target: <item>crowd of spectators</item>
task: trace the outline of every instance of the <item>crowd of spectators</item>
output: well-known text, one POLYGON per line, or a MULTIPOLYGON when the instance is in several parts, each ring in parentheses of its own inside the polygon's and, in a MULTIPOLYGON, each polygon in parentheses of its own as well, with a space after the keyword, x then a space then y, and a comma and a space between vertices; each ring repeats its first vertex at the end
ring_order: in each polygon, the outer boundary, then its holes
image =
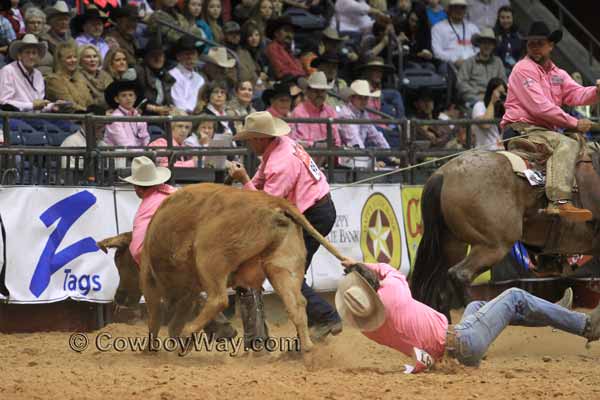
MULTIPOLYGON (((379 119, 384 113, 394 118, 409 117, 436 119, 464 117, 487 118, 499 116, 508 74, 525 49, 508 0, 338 0, 334 3, 328 0, 137 0, 116 7, 91 5, 76 10, 74 4, 60 0, 3 0, 0 13, 0 107, 7 110, 124 115, 190 115, 243 117, 256 110, 266 110, 279 117, 379 119), (423 69, 443 77, 453 89, 450 98, 424 84, 412 92, 403 89, 397 69, 423 69)), ((334 146, 387 148, 400 146, 400 126, 385 126, 374 121, 372 125, 332 126, 334 146)), ((239 121, 172 125, 174 146, 210 146, 213 139, 236 146, 230 139, 240 127, 239 121)), ((105 126, 102 144, 118 146, 165 146, 166 142, 144 123, 116 122, 105 126)), ((417 137, 435 147, 462 148, 465 144, 464 127, 421 126, 417 137)), ((291 137, 308 147, 327 143, 327 125, 293 123, 291 137)), ((474 129, 473 144, 496 149, 499 133, 497 127, 484 125, 474 129)), ((377 166, 398 164, 397 158, 376 159, 377 166)), ((197 165, 189 160, 177 160, 180 166, 197 165)), ((72 137, 69 143, 82 143, 72 137)))

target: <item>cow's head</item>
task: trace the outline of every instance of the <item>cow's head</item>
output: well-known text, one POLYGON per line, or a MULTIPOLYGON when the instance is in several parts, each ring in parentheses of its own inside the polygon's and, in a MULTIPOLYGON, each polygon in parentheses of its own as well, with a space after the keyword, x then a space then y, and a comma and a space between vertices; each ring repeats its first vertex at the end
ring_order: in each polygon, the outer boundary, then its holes
POLYGON ((97 243, 98 247, 107 254, 108 248, 116 248, 114 260, 120 276, 120 283, 115 295, 115 302, 121 306, 134 306, 138 304, 142 295, 139 282, 139 269, 129 250, 129 245, 131 241, 131 232, 127 232, 116 236, 105 239, 97 243))

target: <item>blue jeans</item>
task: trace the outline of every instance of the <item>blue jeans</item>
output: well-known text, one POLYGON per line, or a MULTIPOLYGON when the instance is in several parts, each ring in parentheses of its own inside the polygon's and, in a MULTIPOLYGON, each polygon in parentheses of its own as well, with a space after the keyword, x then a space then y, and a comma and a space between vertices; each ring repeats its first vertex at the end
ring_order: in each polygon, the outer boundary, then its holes
POLYGON ((516 325, 534 327, 550 326, 557 329, 577 335, 582 336, 588 319, 586 314, 569 310, 560 306, 537 297, 523 290, 516 288, 512 288, 505 291, 489 302, 481 301, 471 302, 466 308, 460 323, 454 326, 457 344, 456 357, 462 364, 469 366, 478 366, 490 345, 507 325, 516 325))

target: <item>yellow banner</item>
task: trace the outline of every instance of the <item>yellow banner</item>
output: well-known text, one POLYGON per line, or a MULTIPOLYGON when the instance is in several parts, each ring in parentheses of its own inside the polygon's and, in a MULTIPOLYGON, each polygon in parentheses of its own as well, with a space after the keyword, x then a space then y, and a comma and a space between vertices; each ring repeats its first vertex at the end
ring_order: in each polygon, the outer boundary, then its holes
POLYGON ((423 233, 423 228, 421 214, 421 198, 423 187, 421 186, 402 186, 401 190, 403 210, 404 222, 408 249, 411 267, 414 265, 418 246, 423 233))

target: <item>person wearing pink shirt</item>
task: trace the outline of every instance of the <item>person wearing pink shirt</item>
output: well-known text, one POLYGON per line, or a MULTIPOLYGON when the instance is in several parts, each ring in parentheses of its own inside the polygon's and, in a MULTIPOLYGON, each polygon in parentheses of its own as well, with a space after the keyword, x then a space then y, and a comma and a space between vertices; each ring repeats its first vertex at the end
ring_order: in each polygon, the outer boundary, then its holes
MULTIPOLYGON (((329 185, 324 175, 312 159, 300 145, 286 135, 291 131, 288 124, 265 111, 252 113, 246 117, 243 130, 234 136, 234 140, 244 140, 256 155, 262 156, 262 160, 254 177, 251 180, 243 166, 236 164, 229 165, 229 174, 231 178, 240 182, 249 190, 262 190, 271 195, 284 198, 294 204, 323 236, 327 236, 335 223, 336 211, 330 195, 329 185)), ((341 320, 334 308, 317 294, 304 280, 302 287, 302 293, 307 301, 307 310, 308 323, 312 330, 313 340, 319 340, 330 333, 334 335, 339 334, 342 330, 341 320)), ((304 239, 307 252, 306 269, 310 266, 314 253, 319 249, 319 243, 304 231, 304 239)), ((257 320, 265 321, 262 313, 257 320)))
POLYGON ((294 98, 301 94, 302 90, 292 81, 284 81, 274 84, 272 88, 265 90, 262 95, 262 100, 266 107, 269 107, 266 110, 273 116, 277 118, 285 118, 289 116, 293 107, 294 98))
POLYGON ((475 301, 467 305, 460 322, 453 326, 449 326, 447 318, 428 306, 413 299, 406 277, 399 271, 387 264, 363 264, 351 259, 347 259, 342 262, 347 275, 339 283, 335 298, 336 307, 346 325, 357 328, 368 338, 378 343, 397 350, 410 357, 426 352, 425 363, 419 356, 413 373, 421 372, 429 368, 446 354, 467 366, 477 367, 491 344, 508 325, 517 325, 533 327, 550 326, 586 338, 588 342, 600 339, 600 304, 589 314, 571 311, 573 293, 569 287, 559 302, 551 303, 518 288, 512 288, 505 291, 491 301, 475 301))
MULTIPOLYGON (((334 86, 328 83, 325 74, 321 71, 317 71, 310 75, 307 81, 306 95, 306 99, 295 108, 291 114, 291 118, 337 118, 337 113, 333 108, 325 103, 327 96, 327 91, 334 86)), ((291 138, 306 146, 312 146, 317 142, 327 142, 327 124, 299 123, 293 123, 290 135, 291 138)), ((335 146, 341 146, 341 141, 337 125, 332 125, 333 142, 335 146)))
MULTIPOLYGON (((141 99, 142 94, 142 90, 137 81, 123 80, 113 82, 105 89, 105 99, 110 108, 114 109, 111 116, 139 116, 140 114, 135 107, 141 99)), ((140 147, 148 145, 150 137, 148 131, 146 122, 135 122, 119 121, 107 125, 105 129, 106 131, 104 141, 109 146, 131 146, 140 147)))
MULTIPOLYGON (((173 147, 180 147, 185 146, 185 140, 190 135, 192 128, 192 121, 175 121, 170 123, 172 135, 172 143, 173 147)), ((173 166, 179 168, 195 168, 197 165, 197 157, 185 158, 187 157, 181 155, 177 157, 173 166)), ((149 144, 150 147, 167 147, 168 143, 166 137, 160 137, 149 144)), ((169 159, 166 157, 158 157, 157 160, 161 167, 168 167, 169 163, 169 159)), ((173 109, 170 113, 171 116, 187 116, 188 114, 184 111, 177 109, 173 109)))
POLYGON ((584 133, 590 130, 592 123, 587 119, 578 120, 561 109, 563 105, 573 106, 594 104, 599 100, 600 81, 596 81, 596 87, 582 87, 573 80, 567 72, 557 67, 551 60, 551 52, 562 37, 562 31, 558 30, 551 32, 544 22, 534 22, 527 37, 527 56, 517 63, 513 69, 508 81, 508 92, 505 104, 505 113, 500 125, 504 132, 504 138, 524 134, 531 135, 526 139, 537 144, 548 145, 554 151, 547 162, 546 187, 546 196, 550 202, 545 212, 555 214, 576 221, 587 221, 592 219, 592 213, 588 210, 574 207, 571 202, 574 177, 574 170, 580 147, 577 141, 557 132, 558 129, 575 130, 584 133))

